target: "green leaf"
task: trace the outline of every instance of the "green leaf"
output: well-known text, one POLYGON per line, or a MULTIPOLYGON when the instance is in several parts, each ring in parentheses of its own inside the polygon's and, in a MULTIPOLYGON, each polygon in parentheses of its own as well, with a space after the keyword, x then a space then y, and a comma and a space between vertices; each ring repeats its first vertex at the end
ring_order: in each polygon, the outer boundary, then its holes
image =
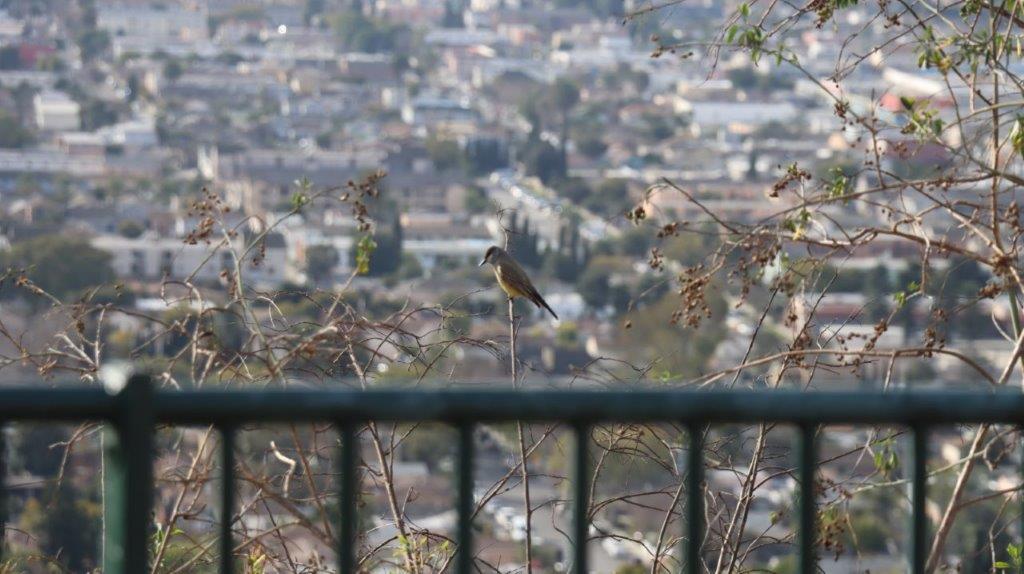
POLYGON ((308 204, 310 200, 308 195, 301 192, 297 192, 292 195, 291 200, 291 204, 293 211, 301 211, 302 208, 308 204))
POLYGON ((356 273, 363 275, 369 273, 370 265, 370 260, 373 252, 376 248, 377 244, 370 235, 364 235, 359 241, 357 245, 356 262, 356 273))
POLYGON ((901 291, 894 294, 893 298, 895 303, 898 308, 902 308, 906 304, 907 296, 906 292, 901 291))
POLYGON ((998 561, 993 564, 993 567, 1001 569, 1009 569, 1011 565, 1006 562, 1002 561, 998 561))
POLYGON ((732 43, 735 37, 739 30, 739 26, 735 24, 730 26, 726 33, 725 38, 726 43, 732 43))

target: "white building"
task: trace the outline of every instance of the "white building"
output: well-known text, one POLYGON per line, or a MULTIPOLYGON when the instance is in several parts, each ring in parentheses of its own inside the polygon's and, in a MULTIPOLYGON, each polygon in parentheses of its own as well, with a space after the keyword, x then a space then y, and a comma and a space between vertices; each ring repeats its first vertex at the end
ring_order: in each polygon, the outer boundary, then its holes
POLYGON ((727 126, 731 124, 742 124, 754 126, 766 124, 773 121, 783 123, 791 122, 798 119, 801 113, 793 103, 786 101, 770 102, 691 101, 693 121, 702 128, 727 126))
POLYGON ((57 91, 43 91, 36 95, 33 102, 36 124, 39 129, 45 131, 77 131, 81 129, 80 114, 80 105, 69 97, 66 93, 57 91))
MULTIPOLYGON (((212 283, 221 281, 221 272, 234 267, 234 257, 231 251, 218 247, 218 242, 208 245, 201 242, 194 245, 187 244, 181 238, 143 236, 136 238, 128 238, 118 235, 100 235, 91 239, 92 246, 112 254, 112 267, 119 278, 128 279, 158 281, 165 278, 181 280, 191 278, 197 282, 212 283)), ((266 239, 266 249, 259 264, 254 266, 253 259, 255 252, 247 254, 243 266, 243 280, 257 287, 277 287, 287 279, 287 252, 283 236, 272 233, 266 239)), ((241 238, 233 248, 237 254, 244 249, 241 238)))
POLYGON ((113 36, 133 36, 191 41, 205 40, 209 38, 208 15, 204 8, 193 10, 171 4, 163 4, 148 6, 128 5, 117 3, 106 3, 99 6, 97 12, 97 27, 108 32, 113 36))
POLYGON ((149 118, 138 118, 101 128, 97 133, 107 145, 121 146, 127 149, 139 149, 153 147, 159 144, 155 121, 149 118))
POLYGON ((474 124, 478 119, 477 113, 465 103, 448 99, 421 96, 402 107, 401 116, 404 122, 411 125, 426 126, 435 126, 445 124, 474 124))
POLYGON ((58 78, 57 74, 49 71, 27 70, 4 70, 0 72, 0 87, 10 89, 15 88, 22 84, 27 84, 28 86, 42 90, 48 90, 53 88, 58 78))
POLYGON ((20 174, 24 173, 42 175, 66 174, 73 177, 82 178, 98 177, 104 174, 106 169, 104 158, 100 155, 78 157, 61 151, 39 150, 0 150, 0 174, 20 174))

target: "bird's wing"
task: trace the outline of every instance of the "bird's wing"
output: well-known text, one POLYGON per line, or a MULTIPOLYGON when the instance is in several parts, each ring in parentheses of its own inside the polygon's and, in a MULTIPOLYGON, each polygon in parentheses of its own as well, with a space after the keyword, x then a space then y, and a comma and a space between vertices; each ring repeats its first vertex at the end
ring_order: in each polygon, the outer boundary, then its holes
POLYGON ((557 320, 557 316, 532 283, 524 269, 514 260, 510 256, 508 265, 509 271, 506 280, 512 282, 516 287, 520 289, 533 304, 539 308, 543 308, 550 312, 557 320))
POLYGON ((511 284, 525 294, 530 295, 537 292, 526 272, 512 257, 507 257, 504 262, 502 273, 502 279, 511 284))

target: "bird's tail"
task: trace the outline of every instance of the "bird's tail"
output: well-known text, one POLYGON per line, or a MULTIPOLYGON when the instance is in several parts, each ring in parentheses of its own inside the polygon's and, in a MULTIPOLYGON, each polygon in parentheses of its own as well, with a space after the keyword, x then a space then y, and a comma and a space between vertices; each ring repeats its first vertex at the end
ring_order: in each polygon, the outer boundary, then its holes
POLYGON ((559 320, 558 316, 541 296, 537 294, 533 301, 538 308, 542 307, 548 311, 556 320, 559 320))

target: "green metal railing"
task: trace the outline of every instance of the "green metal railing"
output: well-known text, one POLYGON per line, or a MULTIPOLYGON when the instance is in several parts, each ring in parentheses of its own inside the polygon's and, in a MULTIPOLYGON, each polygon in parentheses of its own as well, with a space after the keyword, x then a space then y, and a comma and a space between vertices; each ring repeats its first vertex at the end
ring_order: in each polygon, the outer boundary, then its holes
MULTIPOLYGON (((109 574, 148 572, 147 538, 151 525, 153 433, 156 425, 215 425, 221 433, 220 572, 235 572, 232 529, 235 518, 234 439, 237 426, 248 423, 335 422, 340 430, 340 493, 338 567, 341 573, 356 573, 357 426, 368 421, 443 422, 458 428, 458 554, 454 567, 460 574, 474 571, 472 547, 474 424, 506 421, 568 423, 576 438, 573 475, 573 572, 588 573, 587 539, 590 462, 586 445, 591 425, 607 422, 677 422, 688 430, 687 533, 680 548, 686 573, 700 574, 704 508, 702 491, 704 430, 711 424, 759 422, 788 423, 799 429, 798 463, 799 509, 797 522, 800 570, 806 574, 816 571, 814 478, 817 465, 815 444, 818 427, 825 424, 900 425, 911 431, 911 537, 908 560, 911 573, 924 573, 928 531, 925 514, 927 433, 932 426, 959 423, 991 423, 1024 424, 1024 395, 1015 393, 896 393, 679 391, 661 390, 613 391, 517 391, 403 390, 337 391, 291 390, 154 392, 147 377, 135 376, 114 396, 99 389, 0 389, 0 423, 24 420, 72 421, 97 420, 109 422, 105 439, 105 524, 104 573, 109 574)), ((0 492, 0 509, 6 509, 6 501, 0 492)), ((0 510, 0 530, 7 517, 0 510)))

